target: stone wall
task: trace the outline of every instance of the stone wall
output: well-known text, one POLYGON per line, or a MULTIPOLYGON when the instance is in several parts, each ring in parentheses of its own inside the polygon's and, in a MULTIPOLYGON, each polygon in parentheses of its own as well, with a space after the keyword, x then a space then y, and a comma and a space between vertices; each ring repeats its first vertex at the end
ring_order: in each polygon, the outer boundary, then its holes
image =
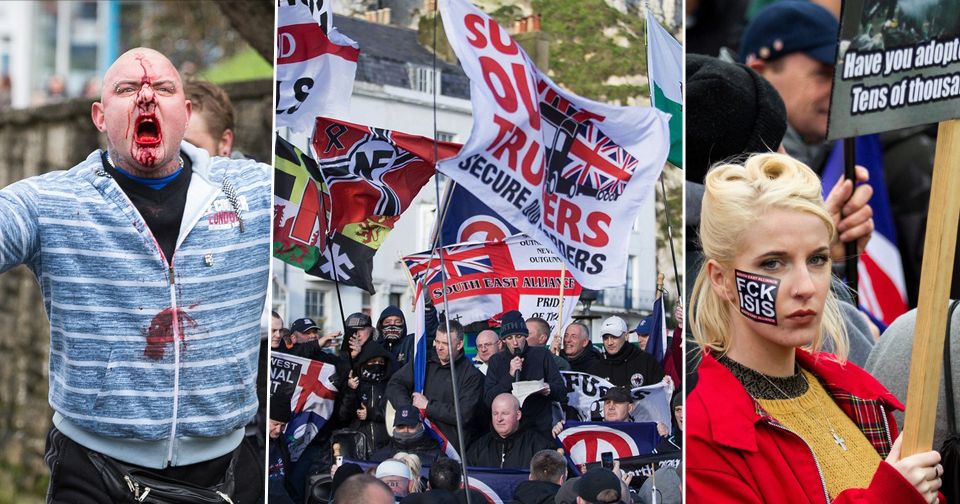
MULTIPOLYGON (((49 329, 38 286, 33 274, 25 267, 20 266, 0 276, 0 413, 0 504, 10 502, 42 502, 49 473, 43 462, 44 444, 52 413, 47 401, 49 329)), ((94 149, 105 145, 104 140, 90 121, 90 100, 74 100, 32 109, 10 111, 0 114, 0 188, 21 179, 54 170, 69 168, 85 158, 94 149)), ((235 148, 256 159, 266 161, 270 159, 272 137, 273 102, 271 81, 252 81, 224 86, 235 106, 237 126, 235 148)))

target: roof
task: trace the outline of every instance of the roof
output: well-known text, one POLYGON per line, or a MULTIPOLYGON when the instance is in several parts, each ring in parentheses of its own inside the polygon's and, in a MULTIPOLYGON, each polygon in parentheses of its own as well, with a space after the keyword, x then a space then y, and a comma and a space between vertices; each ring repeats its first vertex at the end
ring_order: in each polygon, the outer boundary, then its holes
MULTIPOLYGON (((334 16, 334 24, 340 32, 357 42, 360 48, 356 79, 363 82, 412 89, 408 64, 412 64, 432 68, 434 61, 434 54, 419 44, 416 30, 370 22, 361 19, 343 16, 334 16)), ((441 95, 469 99, 469 80, 460 67, 437 59, 436 64, 441 73, 441 95)))

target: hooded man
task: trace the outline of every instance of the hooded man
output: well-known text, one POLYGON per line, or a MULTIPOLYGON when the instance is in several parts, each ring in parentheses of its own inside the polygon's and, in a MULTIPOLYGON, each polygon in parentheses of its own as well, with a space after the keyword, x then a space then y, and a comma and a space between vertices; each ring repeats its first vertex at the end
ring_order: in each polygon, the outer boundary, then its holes
POLYGON ((394 371, 405 364, 413 355, 413 345, 414 335, 408 332, 404 315, 400 308, 390 305, 382 311, 376 326, 379 342, 391 355, 394 362, 394 371))
MULTIPOLYGON (((51 329, 49 401, 54 413, 45 459, 53 470, 47 502, 121 502, 133 496, 119 471, 104 471, 94 464, 107 459, 172 480, 197 485, 207 494, 226 477, 232 459, 244 436, 244 427, 257 411, 256 380, 261 318, 267 289, 272 205, 270 167, 251 161, 214 157, 182 140, 192 112, 175 66, 161 52, 137 47, 121 55, 104 74, 101 100, 92 104, 91 117, 96 128, 106 135, 106 151, 97 150, 69 171, 56 171, 11 184, 0 192, 0 273, 25 263, 40 280, 51 329)), ((262 463, 259 477, 233 492, 232 498, 243 502, 261 499, 262 463)))
POLYGON ((366 446, 372 451, 382 447, 390 441, 385 425, 386 389, 389 376, 389 371, 392 366, 392 356, 378 343, 371 339, 364 344, 359 354, 353 359, 346 390, 343 391, 343 399, 340 409, 341 420, 349 423, 349 427, 362 433, 367 441, 366 446))

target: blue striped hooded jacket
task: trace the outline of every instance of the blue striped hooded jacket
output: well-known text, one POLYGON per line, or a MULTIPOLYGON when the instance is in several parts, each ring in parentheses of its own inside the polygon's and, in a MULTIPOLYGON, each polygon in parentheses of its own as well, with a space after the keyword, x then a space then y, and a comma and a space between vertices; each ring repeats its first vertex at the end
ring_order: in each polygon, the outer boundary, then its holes
POLYGON ((190 464, 225 454, 237 446, 258 405, 255 391, 260 325, 268 281, 272 191, 269 167, 251 161, 212 157, 184 141, 181 148, 193 161, 193 172, 176 247, 170 267, 144 221, 120 187, 103 169, 99 150, 74 168, 25 179, 0 190, 0 272, 25 263, 38 278, 50 324, 49 403, 55 411, 54 424, 75 442, 118 459, 149 467, 190 464))

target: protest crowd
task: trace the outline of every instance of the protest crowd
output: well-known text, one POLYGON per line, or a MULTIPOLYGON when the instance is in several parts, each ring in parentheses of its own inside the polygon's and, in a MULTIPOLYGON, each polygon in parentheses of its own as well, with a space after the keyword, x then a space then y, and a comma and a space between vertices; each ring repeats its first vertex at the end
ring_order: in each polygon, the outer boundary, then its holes
POLYGON ((650 502, 655 491, 658 503, 680 502, 680 456, 682 444, 683 408, 679 391, 681 326, 676 328, 662 363, 643 349, 653 323, 651 315, 631 330, 620 317, 609 317, 601 326, 602 350, 591 344, 588 326, 575 321, 550 340, 550 326, 542 318, 526 318, 517 310, 503 314, 499 328, 482 330, 471 339, 477 352, 472 358, 465 353, 467 335, 459 321, 438 317, 432 306, 426 309, 426 362, 422 393, 415 391, 414 336, 400 307, 388 306, 375 322, 362 312, 347 316, 345 333, 325 333, 309 318, 296 319, 287 329, 279 314, 273 312, 271 339, 274 388, 270 408, 269 502, 351 502, 345 496, 369 496, 369 502, 466 502, 460 457, 466 457, 472 502, 498 501, 524 503, 576 503, 578 495, 586 502, 650 502), (321 365, 313 386, 296 377, 297 386, 283 386, 285 365, 298 357, 321 365), (307 429, 296 429, 309 407, 296 411, 310 392, 325 398, 325 406, 315 407, 308 423, 307 429), (636 445, 633 453, 610 440, 610 431, 636 445), (598 439, 610 452, 584 454, 585 446, 597 446, 598 439), (459 408, 454 405, 454 370, 459 408), (316 426, 304 444, 303 433, 316 426))

